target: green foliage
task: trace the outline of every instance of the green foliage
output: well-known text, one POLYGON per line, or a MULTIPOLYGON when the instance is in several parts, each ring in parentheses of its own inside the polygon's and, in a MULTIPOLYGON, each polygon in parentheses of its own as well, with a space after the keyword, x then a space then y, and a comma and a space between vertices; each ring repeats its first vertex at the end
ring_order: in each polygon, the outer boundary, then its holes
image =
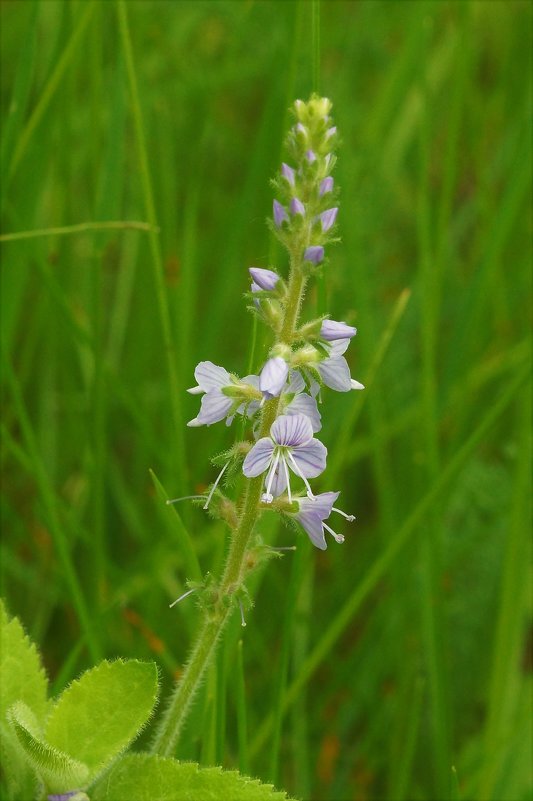
POLYGON ((0 718, 4 726, 6 712, 16 701, 23 701, 31 708, 36 718, 43 725, 47 709, 47 697, 48 683, 38 650, 25 633, 19 620, 15 617, 9 618, 4 603, 0 598, 0 641, 1 645, 0 662, 0 718))
POLYGON ((46 742, 42 735, 32 710, 22 702, 18 702, 9 711, 9 719, 28 761, 47 788, 49 792, 61 792, 69 788, 85 786, 89 776, 88 766, 77 760, 46 742))
POLYGON ((181 763, 173 759, 149 755, 136 754, 123 757, 112 769, 94 788, 91 795, 91 801, 121 801, 126 798, 130 801, 151 801, 155 798, 162 801, 230 801, 290 801, 285 793, 277 791, 271 786, 243 776, 235 772, 224 771, 219 768, 201 768, 195 763, 181 763))
POLYGON ((89 781, 82 784, 91 783, 120 752, 124 750, 144 726, 151 715, 157 696, 158 680, 156 666, 152 663, 119 660, 112 662, 105 661, 85 673, 62 693, 50 712, 45 731, 47 742, 52 746, 74 756, 89 767, 89 781))
MULTIPOLYGON (((55 696, 104 656, 155 660, 161 665, 164 699, 186 660, 199 621, 195 595, 168 610, 199 572, 218 575, 229 537, 226 524, 192 505, 165 506, 165 498, 204 493, 218 474, 210 459, 243 437, 237 428, 186 429, 199 401, 188 393, 196 363, 206 358, 240 374, 255 372, 265 354, 263 337, 242 304, 251 265, 277 269, 286 278, 286 260, 266 229, 289 103, 316 90, 331 98, 340 140, 335 176, 339 189, 338 244, 328 252, 329 263, 305 300, 303 323, 324 309, 358 328, 351 373, 368 387, 358 395, 323 393, 321 438, 328 447, 328 483, 316 483, 317 491, 340 490, 339 507, 358 516, 355 525, 335 520, 347 542, 313 554, 305 536, 277 524, 275 514, 264 515, 257 530, 265 543, 299 548, 254 574, 246 630, 235 613, 214 670, 203 685, 176 755, 182 760, 242 769, 304 798, 433 800, 451 796, 451 765, 456 766, 459 798, 474 801, 523 801, 532 787, 528 623, 530 616, 530 394, 523 377, 530 367, 531 295, 530 179, 531 5, 527 0, 424 0, 279 2, 137 0, 125 3, 139 90, 134 106, 115 2, 0 2, 3 64, 0 72, 2 232, 49 232, 1 243, 2 435, 2 588, 8 602, 40 644, 55 696), (140 229, 56 228, 155 218, 159 233, 140 229), (135 112, 141 114, 146 171, 139 146, 135 112)), ((11 799, 32 798, 35 783, 15 734, 2 716, 0 728, 4 767, 20 777, 11 799)), ((23 658, 5 709, 21 699, 40 717, 46 712, 43 674, 36 656, 23 682, 23 658)))

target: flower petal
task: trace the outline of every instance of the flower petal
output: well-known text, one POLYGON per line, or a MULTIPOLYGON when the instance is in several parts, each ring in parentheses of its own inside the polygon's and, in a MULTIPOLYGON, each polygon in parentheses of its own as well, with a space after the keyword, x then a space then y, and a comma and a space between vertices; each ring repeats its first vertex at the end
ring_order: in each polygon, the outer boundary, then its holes
POLYGON ((365 389, 365 386, 361 383, 355 380, 356 379, 351 379, 351 389, 356 390, 361 390, 365 389))
POLYGON ((302 392, 305 387, 305 382, 302 376, 299 372, 295 370, 291 370, 289 376, 288 384, 284 390, 287 393, 292 393, 296 394, 302 392))
POLYGON ((319 475, 324 471, 326 466, 327 448, 318 440, 314 438, 311 441, 303 445, 298 446, 291 449, 291 454, 303 476, 307 478, 313 478, 319 475))
POLYGON ((350 342, 350 338, 343 338, 337 340, 331 341, 328 345, 329 354, 330 358, 335 358, 343 355, 346 351, 349 346, 350 342))
POLYGON ((298 501, 300 513, 305 512, 311 512, 319 516, 321 520, 327 519, 331 513, 333 505, 339 497, 340 492, 334 492, 330 491, 316 495, 314 500, 307 497, 302 497, 298 498, 298 501))
MULTIPOLYGON (((249 268, 249 272, 255 285, 260 289, 267 291, 273 290, 279 280, 279 275, 272 270, 255 267, 249 268)), ((253 283, 252 286, 252 291, 258 291, 253 289, 253 283)))
POLYGON ((313 433, 317 433, 321 428, 321 416, 318 410, 316 400, 308 394, 301 393, 296 395, 293 399, 287 406, 283 412, 287 415, 292 415, 301 414, 307 417, 311 422, 313 433))
POLYGON ((305 249, 304 255, 304 260, 316 264, 318 264, 323 261, 324 255, 324 248, 321 246, 310 246, 305 249))
POLYGON ((275 472, 273 481, 271 487, 271 495, 275 498, 282 494, 285 490, 287 486, 287 482, 285 470, 280 459, 280 462, 275 472))
POLYGON ((302 512, 295 517, 305 530, 313 544, 321 550, 326 550, 327 546, 321 520, 319 516, 310 511, 308 512, 302 512))
POLYGON ((249 478, 258 476, 267 469, 271 461, 274 449, 274 444, 269 436, 259 439, 249 452, 243 462, 243 474, 249 478))
POLYGON ((355 327, 346 324, 346 323, 328 319, 327 319, 322 322, 320 333, 321 339, 328 341, 342 340, 343 339, 350 338, 356 335, 357 331, 355 327))
POLYGON ((278 356, 269 359, 264 366, 261 372, 259 386, 260 390, 270 398, 275 397, 279 395, 286 381, 288 373, 288 366, 284 359, 278 356))
POLYGON ((218 389, 231 384, 230 374, 222 367, 216 365, 209 361, 203 361, 198 364, 194 373, 196 380, 203 391, 207 392, 212 389, 218 389))
POLYGON ((337 358, 330 358, 318 363, 316 367, 325 385, 335 390, 343 392, 351 390, 351 380, 349 368, 345 358, 341 356, 337 358))
POLYGON ((202 398, 200 411, 197 418, 198 424, 210 425, 225 418, 233 405, 234 399, 227 397, 217 390, 213 390, 206 393, 202 398))
POLYGON ((302 414, 290 415, 285 414, 278 417, 271 426, 270 433, 273 441, 278 445, 291 447, 301 446, 310 441, 313 435, 312 425, 309 419, 302 414))

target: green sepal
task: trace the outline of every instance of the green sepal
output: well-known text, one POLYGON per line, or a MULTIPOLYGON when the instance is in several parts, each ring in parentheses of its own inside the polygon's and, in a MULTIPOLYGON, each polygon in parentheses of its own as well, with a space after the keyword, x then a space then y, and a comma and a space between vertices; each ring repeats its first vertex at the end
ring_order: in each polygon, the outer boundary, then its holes
POLYGON ((18 702, 8 710, 8 719, 27 760, 44 784, 49 792, 63 792, 85 786, 89 775, 89 769, 87 765, 75 759, 68 754, 46 742, 36 717, 30 708, 24 702, 18 702))
POLYGON ((91 792, 91 801, 156 801, 228 801, 290 801, 284 792, 275 790, 272 785, 264 784, 255 779, 245 777, 234 771, 224 771, 220 768, 201 768, 195 763, 181 763, 174 759, 145 754, 130 754, 120 759, 104 779, 97 783, 91 792))
POLYGON ((88 766, 89 772, 88 782, 92 782, 109 764, 139 733, 151 716, 158 695, 158 677, 156 664, 135 660, 117 660, 113 662, 104 661, 85 673, 62 693, 50 714, 45 731, 46 740, 52 746, 82 761, 88 766))

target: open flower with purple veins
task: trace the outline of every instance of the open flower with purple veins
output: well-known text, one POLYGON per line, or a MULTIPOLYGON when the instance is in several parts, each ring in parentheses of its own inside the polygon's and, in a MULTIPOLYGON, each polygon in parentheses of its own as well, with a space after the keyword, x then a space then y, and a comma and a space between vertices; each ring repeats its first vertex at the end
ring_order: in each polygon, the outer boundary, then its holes
POLYGON ((270 429, 270 436, 259 439, 246 456, 243 465, 243 474, 249 478, 258 476, 266 472, 265 491, 262 497, 264 502, 269 503, 286 489, 290 500, 292 498, 290 485, 289 470, 302 479, 306 487, 308 498, 315 499, 308 481, 324 471, 326 464, 327 449, 320 441, 314 438, 311 422, 303 415, 282 415, 275 420, 270 429))
POLYGON ((187 390, 191 394, 203 394, 200 411, 197 417, 186 423, 190 427, 197 427, 203 425, 210 425, 226 418, 226 424, 230 425, 236 413, 243 413, 247 403, 262 398, 259 389, 259 377, 252 375, 239 379, 224 368, 216 365, 209 361, 199 362, 195 370, 195 375, 198 385, 187 390))
POLYGON ((332 512, 337 512, 349 521, 355 520, 355 516, 347 514, 333 505, 339 496, 341 492, 325 492, 315 496, 314 500, 304 497, 300 497, 293 499, 298 505, 298 511, 289 513, 304 529, 310 538, 312 543, 321 550, 325 550, 327 546, 324 531, 329 532, 337 543, 344 543, 344 536, 337 533, 324 521, 329 518, 332 512))

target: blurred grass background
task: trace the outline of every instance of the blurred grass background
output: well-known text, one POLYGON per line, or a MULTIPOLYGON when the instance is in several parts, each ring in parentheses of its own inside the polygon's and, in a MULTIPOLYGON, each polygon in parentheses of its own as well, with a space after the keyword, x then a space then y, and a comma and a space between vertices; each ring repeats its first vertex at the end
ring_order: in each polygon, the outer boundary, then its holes
MULTIPOLYGON (((341 188, 340 244, 331 248, 324 280, 308 296, 307 312, 326 311, 359 327, 350 351, 353 376, 367 384, 365 393, 325 396, 321 437, 329 449, 329 468, 315 487, 342 490, 340 504, 359 518, 352 526, 339 523, 347 542, 320 554, 300 535, 297 552, 271 564, 255 581, 245 630, 234 620, 179 747, 178 757, 239 768, 309 799, 463 799, 520 801, 531 798, 531 651, 526 632, 532 605, 529 580, 530 389, 528 385, 531 278, 530 213, 531 3, 516 1, 325 0, 320 4, 275 0, 130 0, 120 7, 110 0, 3 0, 2 10, 2 225, 4 234, 107 221, 156 223, 160 231, 99 228, 2 242, 3 540, 1 559, 3 593, 41 647, 56 692, 101 656, 155 658, 161 667, 165 693, 184 660, 199 619, 192 599, 167 609, 198 571, 219 573, 227 542, 226 530, 194 507, 165 507, 148 472, 150 467, 171 497, 202 491, 216 474, 209 459, 232 442, 236 429, 186 429, 199 400, 186 394, 197 361, 207 358, 243 375, 251 354, 252 322, 243 302, 248 265, 287 267, 264 225, 273 200, 268 181, 278 168, 290 102, 311 93, 320 52, 319 90, 331 98, 342 142, 335 176, 341 188)), ((259 531, 268 542, 291 545, 294 536, 266 516, 259 531)), ((259 332, 253 367, 258 370, 268 345, 259 332)))

